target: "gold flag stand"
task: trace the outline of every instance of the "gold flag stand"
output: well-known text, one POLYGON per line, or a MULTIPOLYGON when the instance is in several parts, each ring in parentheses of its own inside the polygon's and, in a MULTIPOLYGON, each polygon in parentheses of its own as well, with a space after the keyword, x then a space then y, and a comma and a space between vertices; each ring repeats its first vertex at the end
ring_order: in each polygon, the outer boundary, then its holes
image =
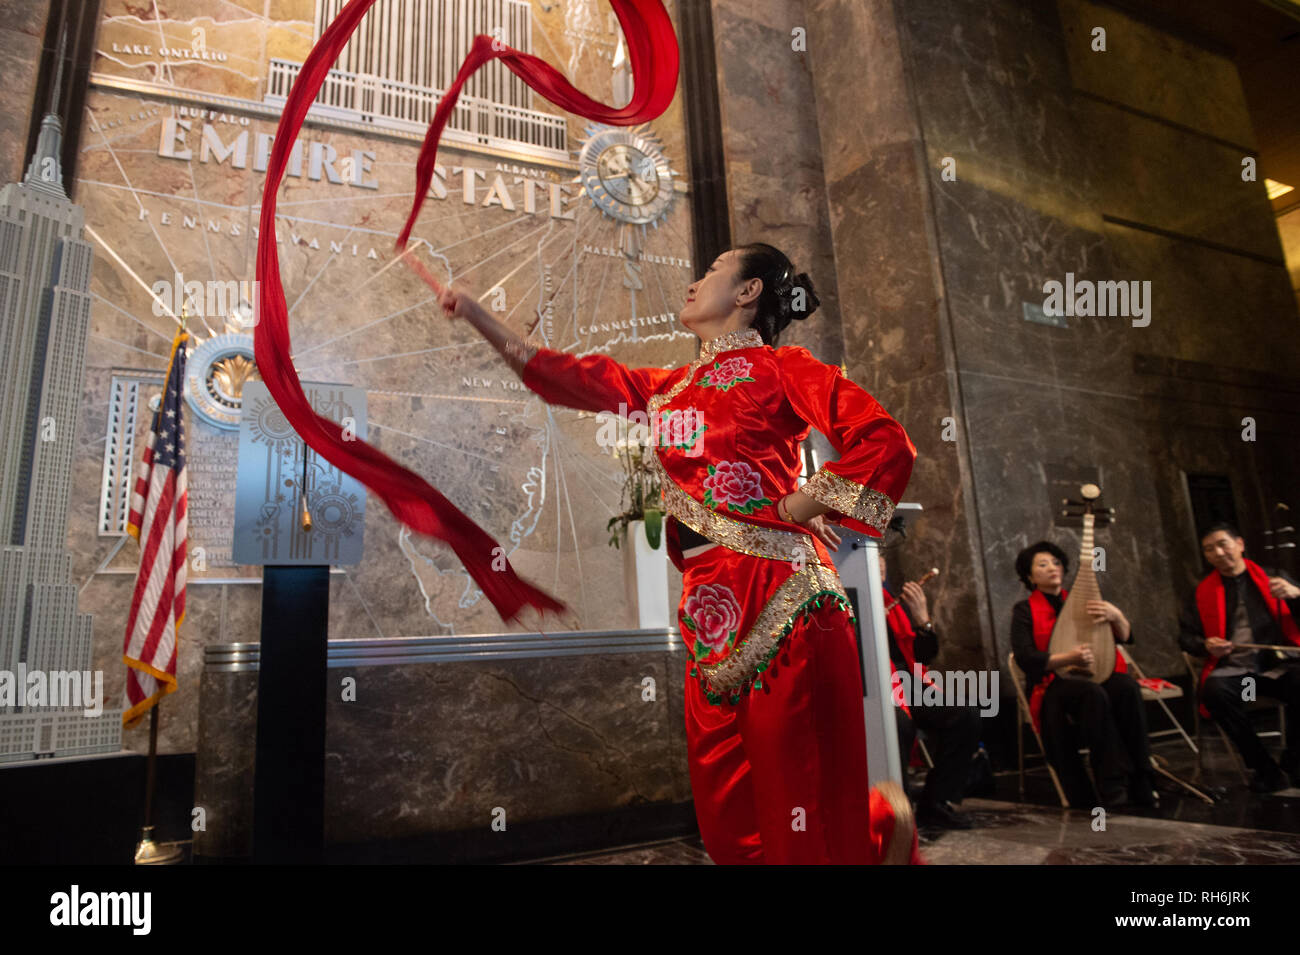
POLYGON ((141 832, 141 836, 136 848, 134 860, 136 865, 167 865, 179 863, 183 857, 182 849, 174 845, 160 845, 154 841, 154 827, 152 823, 152 814, 156 775, 156 757, 159 702, 150 709, 150 733, 147 771, 145 820, 141 832))

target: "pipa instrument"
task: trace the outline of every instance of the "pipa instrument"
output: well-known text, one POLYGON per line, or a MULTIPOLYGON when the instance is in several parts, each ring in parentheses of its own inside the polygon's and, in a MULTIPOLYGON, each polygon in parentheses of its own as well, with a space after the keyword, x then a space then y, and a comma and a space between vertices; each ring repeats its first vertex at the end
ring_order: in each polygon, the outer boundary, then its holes
MULTIPOLYGON (((1082 506, 1082 534, 1078 572, 1059 614, 1050 638, 1048 649, 1050 655, 1073 652, 1080 646, 1091 646, 1093 654, 1092 668, 1063 667, 1055 671, 1058 677, 1090 680, 1096 683, 1104 682, 1113 673, 1116 654, 1116 646, 1110 623, 1105 620, 1098 622, 1086 610, 1087 601, 1102 599, 1093 563, 1094 528, 1099 515, 1095 506, 1101 492, 1095 484, 1085 484, 1081 489, 1082 502, 1064 502, 1075 507, 1082 506)), ((1105 511, 1103 519, 1108 519, 1111 512, 1105 511)))

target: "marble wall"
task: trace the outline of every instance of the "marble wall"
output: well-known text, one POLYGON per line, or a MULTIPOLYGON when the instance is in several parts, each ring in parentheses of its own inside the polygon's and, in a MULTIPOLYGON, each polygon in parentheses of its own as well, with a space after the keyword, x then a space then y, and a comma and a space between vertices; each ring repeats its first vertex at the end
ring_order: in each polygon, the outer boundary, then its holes
POLYGON ((792 48, 792 30, 806 25, 798 3, 770 0, 755 3, 736 0, 712 0, 715 53, 731 234, 734 246, 761 240, 784 250, 799 270, 811 276, 821 305, 810 320, 791 324, 780 343, 804 345, 826 362, 837 363, 845 359, 837 271, 826 198, 817 112, 809 107, 814 97, 814 79, 809 52, 792 48))
POLYGON ((0 70, 6 78, 5 109, 0 112, 0 182, 10 182, 20 180, 30 157, 26 155, 29 123, 37 82, 49 8, 49 0, 0 0, 0 70))
MULTIPOLYGON (((1297 298, 1298 307, 1300 307, 1300 205, 1296 204, 1277 218, 1279 232, 1287 258, 1293 291, 1297 298)), ((1300 203, 1299 197, 1296 202, 1300 203)))

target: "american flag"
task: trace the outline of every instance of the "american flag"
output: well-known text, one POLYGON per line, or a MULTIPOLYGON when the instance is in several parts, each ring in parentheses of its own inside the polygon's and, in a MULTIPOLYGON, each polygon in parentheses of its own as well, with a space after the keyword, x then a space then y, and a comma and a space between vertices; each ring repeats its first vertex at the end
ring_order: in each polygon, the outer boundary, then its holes
POLYGON ((160 408, 155 412, 133 492, 127 530, 140 544, 141 558, 126 629, 123 661, 128 666, 123 723, 127 729, 136 725, 147 711, 163 697, 176 689, 176 663, 177 631, 185 612, 187 525, 187 491, 182 404, 187 335, 181 331, 174 340, 160 408))

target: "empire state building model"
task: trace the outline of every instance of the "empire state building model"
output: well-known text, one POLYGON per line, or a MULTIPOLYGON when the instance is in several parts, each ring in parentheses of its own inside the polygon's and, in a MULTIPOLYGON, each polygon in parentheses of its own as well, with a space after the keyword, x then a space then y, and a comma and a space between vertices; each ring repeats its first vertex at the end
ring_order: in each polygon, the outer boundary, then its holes
POLYGON ((87 716, 79 683, 89 677, 92 663, 92 617, 77 612, 78 589, 71 578, 71 556, 66 547, 67 516, 90 311, 91 245, 83 239, 84 210, 71 202, 65 190, 60 163, 62 128, 53 108, 43 119, 37 145, 22 181, 0 188, 0 686, 7 679, 11 693, 0 695, 0 762, 119 751, 121 742, 121 711, 105 709, 97 716, 87 716), (69 686, 74 677, 78 681, 76 705, 66 705, 69 686), (44 699, 30 695, 31 686, 46 680, 44 699))

